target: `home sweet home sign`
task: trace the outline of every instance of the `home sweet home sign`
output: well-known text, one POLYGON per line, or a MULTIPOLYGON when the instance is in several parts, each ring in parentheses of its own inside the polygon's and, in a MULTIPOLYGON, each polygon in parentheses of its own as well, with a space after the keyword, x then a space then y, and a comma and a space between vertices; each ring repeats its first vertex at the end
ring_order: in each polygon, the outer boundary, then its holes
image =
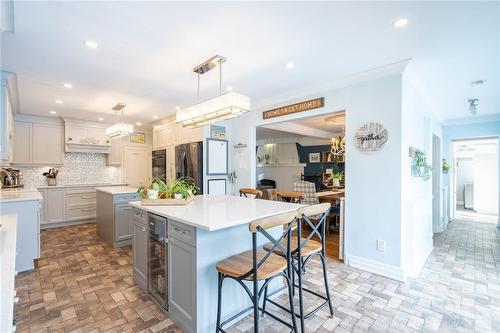
POLYGON ((356 133, 355 137, 356 141, 356 146, 360 151, 367 152, 373 152, 381 150, 384 146, 388 139, 388 132, 383 125, 378 123, 372 122, 371 123, 367 123, 360 127, 356 133))
POLYGON ((276 117, 283 116, 294 113, 306 111, 318 108, 324 107, 324 97, 314 99, 293 104, 277 108, 263 112, 263 119, 267 119, 276 117))

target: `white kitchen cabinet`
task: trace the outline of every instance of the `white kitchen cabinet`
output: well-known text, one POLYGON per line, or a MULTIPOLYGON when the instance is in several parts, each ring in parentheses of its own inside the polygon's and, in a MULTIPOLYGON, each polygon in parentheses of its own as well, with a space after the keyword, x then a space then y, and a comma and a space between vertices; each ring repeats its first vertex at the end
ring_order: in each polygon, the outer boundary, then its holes
POLYGON ((31 164, 32 160, 32 123, 26 122, 20 122, 16 121, 14 127, 14 145, 13 164, 31 164))
POLYGON ((147 215, 144 211, 136 210, 133 213, 133 241, 132 245, 133 249, 133 267, 134 265, 133 273, 134 281, 146 292, 148 283, 147 278, 148 270, 147 272, 148 248, 148 220, 147 215))
POLYGON ((47 200, 47 223, 57 223, 65 221, 65 192, 64 188, 57 188, 53 189, 48 189, 47 200))
POLYGON ((13 113, 12 106, 9 94, 8 86, 7 75, 4 75, 4 72, 1 72, 0 93, 0 99, 1 103, 0 108, 0 162, 7 163, 11 162, 13 154, 13 140, 14 130, 13 113))
POLYGON ((14 145, 13 164, 24 165, 50 165, 48 166, 62 165, 64 160, 63 149, 63 127, 59 124, 31 122, 27 121, 15 121, 14 126, 14 145))
POLYGON ((48 200, 48 190, 44 189, 40 189, 37 191, 39 191, 42 197, 41 205, 40 210, 40 224, 46 224, 48 219, 47 220, 48 200))
POLYGON ((114 212, 115 226, 114 230, 115 234, 114 236, 116 242, 129 239, 132 237, 133 229, 133 212, 132 214, 133 208, 127 203, 115 204, 115 214, 114 212))
POLYGON ((180 143, 180 131, 182 127, 174 123, 170 123, 165 130, 166 130, 166 139, 167 145, 175 146, 176 145, 180 143))
POLYGON ((188 128, 180 126, 180 138, 181 142, 179 143, 189 143, 194 142, 203 141, 203 127, 193 128, 188 128))
POLYGON ((125 183, 131 186, 138 186, 148 184, 151 179, 152 166, 151 155, 151 146, 149 145, 139 146, 125 145, 123 151, 123 179, 125 183))
POLYGON ((109 153, 111 148, 111 139, 105 135, 105 129, 106 127, 99 123, 72 119, 64 119, 65 127, 65 137, 64 139, 66 152, 84 152, 105 153, 109 153))
POLYGON ((168 131, 167 124, 163 126, 154 128, 153 131, 153 149, 157 149, 166 147, 167 143, 167 137, 168 131))
POLYGON ((63 164, 64 155, 63 150, 63 129, 61 125, 43 124, 34 123, 32 129, 32 163, 39 165, 52 165, 63 164))
POLYGON ((168 179, 176 178, 175 177, 175 146, 168 146, 166 149, 166 174, 168 179))
POLYGON ((109 153, 106 158, 106 162, 107 166, 118 166, 122 164, 123 146, 122 140, 120 139, 111 139, 111 149, 109 153))

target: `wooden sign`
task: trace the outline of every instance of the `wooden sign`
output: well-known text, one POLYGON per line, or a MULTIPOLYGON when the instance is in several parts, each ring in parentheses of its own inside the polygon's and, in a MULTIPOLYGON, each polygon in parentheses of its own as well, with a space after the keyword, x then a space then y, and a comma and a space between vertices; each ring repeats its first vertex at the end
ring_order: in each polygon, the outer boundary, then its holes
POLYGON ((360 151, 367 152, 372 152, 381 150, 384 146, 388 139, 388 133, 384 126, 378 123, 366 123, 358 129, 355 136, 356 142, 356 146, 360 151))
POLYGON ((283 116, 294 113, 306 111, 318 108, 324 107, 324 97, 314 99, 289 105, 282 107, 277 108, 263 112, 263 119, 268 119, 276 117, 283 116))

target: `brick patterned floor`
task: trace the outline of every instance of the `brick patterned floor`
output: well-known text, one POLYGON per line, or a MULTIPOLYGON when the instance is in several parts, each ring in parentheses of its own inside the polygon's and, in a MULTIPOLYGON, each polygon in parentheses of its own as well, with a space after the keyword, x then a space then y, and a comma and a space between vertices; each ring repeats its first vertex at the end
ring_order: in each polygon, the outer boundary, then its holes
POLYGON ((15 310, 18 332, 180 332, 158 307, 133 283, 131 260, 131 247, 115 250, 97 237, 95 223, 75 226, 41 230, 41 245, 42 253, 35 271, 19 274, 16 280, 16 285, 20 301, 15 310))
MULTIPOLYGON (((435 237, 435 249, 427 262, 418 279, 402 283, 348 267, 334 260, 329 259, 329 281, 334 304, 335 316, 331 319, 325 309, 306 321, 307 332, 480 332, 500 332, 500 230, 491 224, 456 221, 451 223, 447 231, 435 237)), ((89 224, 42 231, 42 256, 35 271, 21 274, 16 278, 20 304, 16 306, 15 314, 19 332, 180 332, 155 304, 133 284, 130 247, 116 251, 95 237, 95 225, 89 224)), ((306 276, 307 284, 312 288, 321 288, 322 284, 318 261, 312 261, 306 276)), ((233 333, 252 332, 252 316, 248 316, 227 330, 233 333)), ((284 328, 269 318, 262 318, 261 323, 261 332, 287 332, 284 328)), ((306 307, 313 307, 317 301, 309 297, 306 301, 306 307)))

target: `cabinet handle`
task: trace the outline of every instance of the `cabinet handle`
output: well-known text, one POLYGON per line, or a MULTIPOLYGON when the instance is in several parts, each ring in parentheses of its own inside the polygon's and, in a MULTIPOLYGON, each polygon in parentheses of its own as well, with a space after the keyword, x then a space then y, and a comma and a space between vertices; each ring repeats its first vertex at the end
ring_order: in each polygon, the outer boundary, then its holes
POLYGON ((70 137, 69 136, 68 141, 72 141, 72 138, 70 137))
POLYGON ((83 212, 88 211, 92 211, 95 209, 81 209, 79 210, 83 212))
POLYGON ((93 197, 86 197, 83 196, 79 198, 82 199, 93 199, 96 197, 91 196, 93 197))
POLYGON ((174 231, 175 231, 184 235, 187 233, 185 230, 180 229, 176 227, 174 227, 174 231))
POLYGON ((146 230, 146 228, 144 227, 142 227, 142 231, 145 232, 146 230))

